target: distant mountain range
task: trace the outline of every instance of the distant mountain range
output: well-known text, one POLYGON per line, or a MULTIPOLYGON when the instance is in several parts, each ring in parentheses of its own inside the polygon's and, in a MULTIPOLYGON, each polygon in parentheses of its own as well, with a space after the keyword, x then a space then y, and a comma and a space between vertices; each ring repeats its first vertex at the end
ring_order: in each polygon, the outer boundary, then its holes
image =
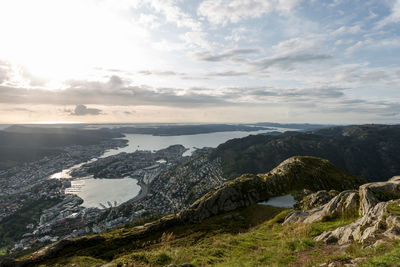
POLYGON ((233 178, 245 173, 262 173, 272 169, 284 160, 292 156, 314 156, 328 159, 337 166, 354 175, 360 176, 369 181, 385 180, 400 173, 400 125, 369 125, 341 126, 324 128, 305 132, 288 132, 278 135, 256 135, 238 139, 234 139, 222 144, 212 151, 210 159, 221 158, 223 171, 226 178, 233 178))
MULTIPOLYGON (((241 131, 250 132, 270 129, 267 127, 278 127, 303 130, 321 128, 327 125, 295 124, 257 123, 255 124, 153 124, 73 124, 35 125, 31 124, 23 125, 11 125, 0 131, 0 169, 15 166, 16 164, 38 160, 46 156, 53 156, 62 153, 62 147, 74 145, 93 145, 105 140, 117 137, 121 137, 125 134, 144 134, 164 136, 189 135, 233 131, 241 131)), ((280 134, 277 132, 270 134, 280 134)))

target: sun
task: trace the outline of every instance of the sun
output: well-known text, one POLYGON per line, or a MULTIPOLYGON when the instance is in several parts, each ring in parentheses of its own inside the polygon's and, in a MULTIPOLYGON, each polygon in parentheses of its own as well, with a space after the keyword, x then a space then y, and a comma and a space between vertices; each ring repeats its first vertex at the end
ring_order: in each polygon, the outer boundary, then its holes
POLYGON ((88 79, 96 67, 127 69, 137 68, 147 62, 153 62, 152 53, 148 51, 145 41, 148 37, 148 33, 142 28, 136 24, 134 20, 128 19, 114 10, 110 10, 108 6, 100 5, 101 1, 83 1, 71 0, 65 1, 43 0, 1 0, 0 5, 0 30, 2 37, 0 44, 0 59, 9 61, 25 67, 33 75, 54 81, 60 81, 70 79, 88 79))

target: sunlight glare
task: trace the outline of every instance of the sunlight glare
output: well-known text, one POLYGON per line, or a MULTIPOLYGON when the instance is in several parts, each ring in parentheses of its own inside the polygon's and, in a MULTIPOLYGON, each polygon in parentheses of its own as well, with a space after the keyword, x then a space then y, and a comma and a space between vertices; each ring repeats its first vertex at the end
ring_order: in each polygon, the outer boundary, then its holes
POLYGON ((96 67, 120 67, 132 68, 140 66, 144 62, 152 62, 148 58, 150 54, 146 49, 145 42, 148 38, 146 30, 138 26, 131 20, 126 20, 116 12, 112 12, 99 5, 94 1, 65 1, 43 0, 34 1, 28 0, 0 1, 0 31, 7 42, 0 42, 0 56, 12 62, 25 66, 32 74, 52 80, 61 80, 72 78, 86 77, 96 67))

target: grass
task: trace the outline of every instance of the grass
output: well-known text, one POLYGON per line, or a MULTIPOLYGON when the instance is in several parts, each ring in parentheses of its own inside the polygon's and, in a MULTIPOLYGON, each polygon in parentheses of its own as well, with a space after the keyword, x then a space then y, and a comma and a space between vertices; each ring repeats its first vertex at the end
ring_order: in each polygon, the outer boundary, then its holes
POLYGON ((389 202, 387 205, 387 212, 391 214, 392 215, 400 215, 400 200, 396 200, 396 201, 389 202))
MULTIPOLYGON (((197 229, 183 236, 177 235, 167 241, 154 244, 132 253, 128 253, 114 260, 115 264, 148 264, 152 266, 161 266, 149 260, 156 255, 163 254, 167 255, 169 259, 168 263, 180 264, 189 262, 197 266, 284 266, 294 264, 299 261, 304 261, 305 265, 313 263, 326 254, 323 259, 328 260, 332 257, 330 253, 324 252, 324 245, 314 242, 313 237, 319 233, 350 223, 351 219, 338 220, 318 223, 310 225, 304 224, 280 225, 283 219, 289 211, 285 210, 279 213, 270 219, 264 217, 264 222, 259 224, 261 217, 257 211, 260 206, 256 205, 247 210, 243 210, 240 214, 253 213, 259 218, 249 217, 247 223, 253 220, 255 225, 249 229, 240 233, 226 232, 213 232, 208 235, 199 236, 197 229)), ((343 255, 336 255, 337 258, 343 255)))
POLYGON ((2 256, 6 255, 8 250, 7 251, 7 247, 2 247, 4 248, 0 248, 0 256, 2 256))
POLYGON ((333 262, 350 263, 351 259, 363 257, 369 258, 361 266, 395 266, 400 260, 400 241, 389 242, 376 248, 364 248, 359 244, 355 243, 344 249, 339 250, 338 245, 327 245, 314 241, 314 237, 327 230, 331 230, 350 223, 357 218, 334 218, 330 220, 309 224, 293 224, 282 226, 281 222, 290 211, 268 206, 254 205, 245 209, 224 214, 207 219, 199 224, 176 225, 165 230, 152 232, 150 236, 144 236, 140 238, 132 238, 132 234, 139 228, 122 228, 103 234, 106 239, 104 244, 100 242, 81 247, 77 246, 61 252, 58 258, 44 262, 40 266, 70 266, 74 264, 78 267, 95 266, 110 262, 110 266, 165 266, 171 264, 177 264, 190 263, 196 266, 218 266, 222 267, 235 266, 312 266, 327 262, 333 262))
POLYGON ((377 266, 382 267, 387 267, 400 266, 400 244, 399 240, 394 242, 390 243, 387 245, 376 249, 381 251, 380 255, 381 254, 382 255, 372 256, 362 263, 360 266, 367 267, 377 266))
MULTIPOLYGON (((51 266, 57 267, 72 266, 87 267, 100 266, 106 263, 105 261, 97 259, 91 258, 93 257, 81 256, 76 256, 78 257, 74 257, 62 259, 57 263, 51 266)), ((44 267, 47 265, 37 265, 40 267, 44 267)))

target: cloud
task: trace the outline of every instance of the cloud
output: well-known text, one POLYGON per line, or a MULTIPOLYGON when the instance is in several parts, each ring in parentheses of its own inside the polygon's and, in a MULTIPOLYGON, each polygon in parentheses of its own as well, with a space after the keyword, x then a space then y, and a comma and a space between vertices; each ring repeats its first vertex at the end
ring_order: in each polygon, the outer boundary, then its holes
MULTIPOLYGON (((230 109, 235 108, 239 110, 246 107, 256 107, 270 109, 297 109, 299 113, 305 114, 312 111, 319 112, 327 112, 341 114, 347 112, 362 114, 366 114, 368 110, 374 112, 375 117, 386 116, 400 112, 399 105, 395 106, 396 98, 391 102, 384 100, 377 102, 351 97, 347 92, 352 92, 352 87, 344 87, 339 84, 352 84, 358 87, 360 82, 371 84, 371 82, 358 80, 367 79, 370 75, 374 79, 384 79, 388 76, 393 77, 399 74, 394 69, 389 73, 376 69, 373 73, 367 72, 363 73, 359 71, 353 72, 349 67, 349 77, 344 77, 336 82, 326 81, 327 86, 282 87, 272 86, 237 86, 176 88, 172 87, 155 87, 143 85, 138 86, 122 79, 118 76, 111 76, 107 81, 69 81, 68 88, 64 90, 47 90, 35 88, 21 88, 0 86, 0 103, 23 107, 40 105, 69 106, 74 105, 74 109, 64 110, 63 114, 75 116, 96 115, 96 118, 103 118, 113 113, 114 107, 118 107, 118 112, 123 116, 133 115, 132 110, 139 109, 146 106, 164 108, 185 108, 189 113, 197 109, 230 109), (75 103, 86 103, 79 105, 75 103)), ((235 71, 228 71, 224 72, 211 72, 206 75, 239 76, 243 74, 235 71)), ((338 73, 336 69, 330 69, 331 77, 338 73)), ((353 66, 356 71, 358 66, 353 66)))
MULTIPOLYGON (((65 85, 69 88, 62 90, 53 90, 18 88, 7 86, 0 86, 0 103, 33 104, 73 105, 78 102, 97 105, 124 105, 128 106, 133 105, 149 105, 172 106, 188 107, 195 106, 214 105, 227 103, 224 99, 215 95, 209 95, 196 89, 168 88, 156 88, 144 85, 138 86, 124 84, 118 77, 112 77, 107 82, 91 81, 70 81, 65 85)), ((76 113, 80 114, 89 111, 80 105, 76 113)))
POLYGON ((212 47, 210 43, 206 40, 206 35, 208 35, 204 32, 198 31, 190 31, 192 32, 187 32, 179 36, 181 40, 183 40, 188 47, 201 47, 199 48, 210 50, 212 47))
POLYGON ((29 113, 34 112, 36 111, 27 108, 17 107, 12 107, 14 108, 10 108, 2 109, 2 111, 13 112, 22 112, 29 113))
POLYGON ((183 76, 188 75, 185 73, 177 72, 168 70, 166 71, 161 71, 153 70, 155 71, 145 70, 141 70, 143 71, 138 71, 139 74, 144 75, 150 75, 167 76, 183 76))
POLYGON ((229 71, 225 71, 221 72, 211 72, 206 74, 206 76, 224 77, 242 76, 248 75, 251 73, 247 72, 229 71))
POLYGON ((181 10, 181 9, 178 5, 177 1, 173 0, 145 0, 144 2, 146 3, 156 11, 164 15, 167 22, 175 23, 179 27, 184 27, 192 29, 194 31, 201 31, 201 23, 195 20, 189 15, 181 10))
POLYGON ((209 52, 203 52, 197 53, 194 55, 197 60, 203 61, 216 62, 223 61, 236 58, 240 56, 249 55, 258 53, 262 52, 258 49, 252 48, 247 48, 243 49, 234 49, 225 51, 219 54, 212 54, 209 52))
POLYGON ((400 38, 398 37, 382 38, 368 38, 364 40, 359 41, 354 44, 346 49, 345 53, 348 55, 358 51, 362 49, 370 49, 370 50, 374 49, 378 51, 384 49, 393 49, 400 48, 400 38))
POLYGON ((320 45, 320 40, 317 38, 313 36, 307 36, 303 37, 299 37, 293 38, 279 42, 279 43, 271 47, 274 52, 279 55, 286 55, 292 53, 313 53, 317 50, 320 45))
POLYGON ((7 62, 0 61, 0 84, 1 84, 9 80, 10 78, 11 71, 10 64, 6 63, 7 62))
POLYGON ((160 27, 161 25, 158 20, 158 17, 152 14, 140 14, 139 20, 138 22, 146 27, 150 28, 151 29, 156 29, 160 27))
POLYGON ((324 61, 328 60, 332 58, 332 56, 323 54, 310 54, 301 53, 297 54, 293 54, 278 56, 271 57, 263 59, 250 62, 248 64, 253 67, 260 70, 264 70, 273 67, 277 67, 277 68, 286 70, 291 69, 296 65, 301 64, 307 64, 324 61))
POLYGON ((332 35, 336 36, 348 34, 356 34, 362 31, 360 25, 355 25, 353 26, 342 26, 337 29, 331 33, 333 34, 332 35))
MULTIPOLYGON (((326 87, 322 88, 298 88, 292 89, 288 88, 262 87, 223 87, 219 88, 205 87, 177 88, 156 88, 149 86, 133 86, 124 83, 116 76, 104 82, 82 81, 71 81, 70 88, 63 90, 54 90, 32 89, 16 88, 0 86, 0 103, 19 104, 37 104, 74 105, 78 102, 94 105, 121 106, 144 106, 148 105, 191 108, 205 106, 231 106, 239 103, 246 104, 263 103, 273 101, 265 97, 274 97, 274 101, 281 101, 285 102, 290 101, 296 102, 300 100, 308 99, 337 98, 343 96, 343 89, 326 87)), ((101 114, 101 110, 93 108, 89 108, 82 104, 76 106, 74 111, 68 111, 73 115, 97 115, 101 114)), ((222 73, 216 75, 240 75, 241 73, 231 72, 233 73, 222 73)))
POLYGON ((250 30, 243 26, 242 26, 232 29, 231 34, 225 37, 224 39, 228 41, 238 42, 239 41, 245 39, 246 34, 249 32, 250 32, 250 30))
POLYGON ((391 12, 388 16, 381 20, 377 23, 377 28, 381 28, 389 24, 394 23, 399 23, 400 21, 400 0, 396 0, 391 8, 391 12))
POLYGON ((295 102, 307 100, 311 101, 317 99, 336 99, 341 98, 345 96, 344 92, 347 88, 335 87, 316 87, 294 88, 265 87, 264 87, 233 87, 225 88, 226 95, 225 97, 229 96, 233 98, 238 98, 245 97, 249 100, 250 97, 252 103, 263 102, 273 97, 274 101, 291 102, 295 102))
POLYGON ((268 13, 275 11, 282 13, 288 13, 302 1, 298 0, 235 0, 231 1, 225 0, 205 0, 200 5, 198 9, 198 15, 206 18, 211 24, 220 24, 225 25, 229 23, 236 23, 244 19, 257 18, 268 13))
POLYGON ((92 108, 87 108, 85 105, 79 104, 75 106, 74 112, 71 113, 71 115, 77 116, 94 115, 98 115, 102 114, 100 109, 92 108))

